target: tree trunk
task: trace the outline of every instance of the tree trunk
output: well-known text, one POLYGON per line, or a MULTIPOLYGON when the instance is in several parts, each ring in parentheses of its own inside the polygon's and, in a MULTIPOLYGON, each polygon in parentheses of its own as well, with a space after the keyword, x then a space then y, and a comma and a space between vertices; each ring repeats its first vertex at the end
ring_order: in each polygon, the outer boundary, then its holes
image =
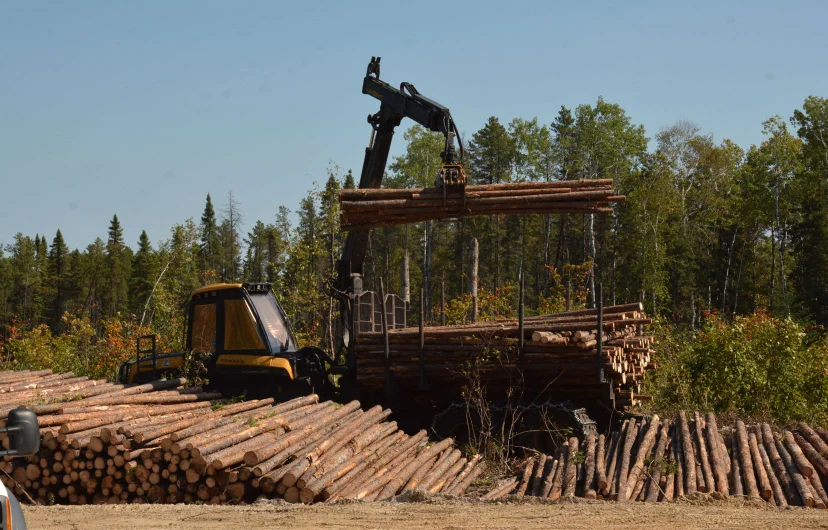
POLYGON ((772 256, 770 276, 770 312, 774 314, 775 306, 775 274, 776 254, 775 231, 775 226, 772 226, 771 231, 771 252, 772 256))
MULTIPOLYGON (((551 243, 551 215, 546 215, 544 219, 544 234, 543 232, 544 243, 543 265, 547 266, 551 265, 550 261, 551 255, 551 251, 550 247, 551 243)), ((549 288, 550 275, 550 271, 548 268, 544 268, 544 278, 542 291, 544 294, 548 292, 549 288)))
POLYGON ((723 314, 726 314, 727 310, 727 306, 726 297, 729 275, 729 273, 731 266, 733 250, 735 246, 736 239, 738 231, 738 225, 734 230, 734 231, 731 243, 728 250, 728 255, 722 292, 721 309, 723 314))
POLYGON ((596 250, 594 230, 594 214, 589 214, 588 219, 588 243, 589 255, 591 262, 589 281, 590 291, 590 302, 592 308, 596 307, 595 290, 595 279, 596 257, 596 250))
POLYGON ((410 304, 410 274, 409 255, 407 250, 405 250, 401 264, 401 296, 406 304, 410 304))
POLYGON ((684 411, 679 411, 678 416, 678 429, 681 434, 681 442, 684 461, 684 465, 685 485, 684 489, 687 494, 695 493, 697 489, 696 468, 695 454, 693 448, 693 441, 691 437, 688 421, 684 411))
POLYGON ((742 251, 741 253, 738 272, 734 290, 734 296, 733 309, 732 314, 736 314, 738 310, 738 300, 739 290, 741 286, 742 276, 745 254, 745 248, 747 244, 746 239, 743 243, 742 251))

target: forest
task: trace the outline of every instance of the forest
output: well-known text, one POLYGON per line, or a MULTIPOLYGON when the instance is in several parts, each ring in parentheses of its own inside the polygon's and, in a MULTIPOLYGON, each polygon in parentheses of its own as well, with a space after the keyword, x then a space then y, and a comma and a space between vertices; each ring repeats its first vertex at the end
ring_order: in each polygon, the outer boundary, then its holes
MULTIPOLYGON (((472 247, 479 247, 479 319, 515 314, 519 274, 524 274, 527 312, 535 314, 563 309, 568 285, 575 305, 594 306, 594 284, 601 282, 606 303, 643 302, 648 314, 656 316, 663 334, 663 374, 650 383, 666 405, 695 401, 781 417, 817 403, 828 409, 828 343, 823 326, 828 325, 828 98, 810 96, 788 116, 770 116, 761 126, 762 144, 742 147, 687 120, 647 132, 619 105, 602 99, 533 119, 490 117, 481 129, 468 136, 467 172, 473 184, 611 178, 625 199, 610 215, 491 216, 381 228, 372 232, 365 268, 366 287, 396 293, 418 305, 420 289, 425 293, 426 319, 437 321, 443 291, 449 323, 471 319, 469 277, 472 247), (751 370, 731 370, 727 384, 714 383, 702 367, 728 362, 728 356, 757 364, 751 376, 751 370), (763 388, 781 392, 782 383, 803 403, 761 401, 753 411, 742 394, 763 388), (677 376, 709 382, 685 392, 674 383, 677 376), (769 344, 743 349, 756 325, 769 344), (404 293, 401 271, 405 263, 411 274, 411 293, 404 293), (788 366, 781 383, 775 379, 780 366, 788 366)), ((19 366, 45 366, 97 376, 113 376, 119 362, 134 354, 134 337, 155 332, 166 350, 182 349, 183 308, 193 288, 215 281, 270 281, 302 343, 330 347, 335 304, 326 292, 346 235, 339 230, 338 190, 354 187, 357 176, 334 165, 297 205, 281 205, 267 221, 244 219, 242 205, 232 191, 221 190, 220 201, 206 192, 204 211, 173 226, 168 234, 142 234, 137 242, 125 241, 118 216, 114 214, 105 235, 81 249, 69 249, 58 226, 54 235, 19 233, 0 249, 0 350, 4 362, 19 366)), ((405 151, 390 162, 384 187, 428 187, 439 169, 443 137, 414 125, 404 133, 405 151)))

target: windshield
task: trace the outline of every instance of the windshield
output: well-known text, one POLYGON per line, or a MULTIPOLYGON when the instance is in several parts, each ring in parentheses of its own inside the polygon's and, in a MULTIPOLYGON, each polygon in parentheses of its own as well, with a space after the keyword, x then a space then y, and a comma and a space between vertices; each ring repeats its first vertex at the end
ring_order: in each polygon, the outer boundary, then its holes
POLYGON ((281 313, 275 300, 271 293, 265 294, 256 294, 251 296, 251 300, 262 321, 268 340, 274 351, 278 351, 287 348, 289 339, 286 321, 281 313))

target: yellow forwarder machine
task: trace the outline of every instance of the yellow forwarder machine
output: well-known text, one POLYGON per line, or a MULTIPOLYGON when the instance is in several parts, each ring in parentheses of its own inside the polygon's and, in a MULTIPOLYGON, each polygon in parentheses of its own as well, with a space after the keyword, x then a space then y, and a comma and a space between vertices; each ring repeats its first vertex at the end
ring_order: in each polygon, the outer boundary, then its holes
MULTIPOLYGON (((337 268, 337 274, 327 286, 329 293, 339 299, 339 315, 334 348, 330 355, 314 347, 298 348, 284 312, 271 292, 269 284, 257 283, 209 285, 194 291, 189 305, 186 334, 187 353, 156 354, 154 346, 143 350, 139 339, 138 359, 123 364, 118 378, 124 383, 146 382, 161 376, 190 372, 185 362, 199 351, 205 356, 207 387, 228 397, 243 394, 252 397, 273 397, 284 399, 312 393, 342 402, 359 398, 364 404, 393 402, 395 411, 406 410, 407 414, 400 419, 419 427, 432 423, 437 404, 422 407, 414 397, 395 392, 386 364, 386 387, 390 392, 364 392, 357 379, 358 365, 355 346, 359 331, 375 328, 386 303, 374 304, 375 293, 363 291, 363 266, 368 249, 369 229, 349 230, 337 268)), ((359 184, 359 189, 380 188, 385 170, 395 129, 406 117, 431 131, 442 133, 445 138, 442 165, 435 184, 444 190, 465 187, 466 176, 462 166, 463 145, 449 109, 422 95, 408 82, 398 88, 380 80, 380 57, 374 57, 369 63, 361 91, 381 101, 380 111, 367 117, 372 129, 369 145, 366 149, 359 184)), ((574 411, 564 408, 565 420, 578 429, 591 423, 580 410, 574 411)), ((392 328, 406 327, 408 306, 401 302, 403 317, 397 318, 397 305, 391 297, 392 328)), ((453 432, 452 410, 462 412, 459 423, 466 424, 465 411, 449 405, 445 432, 453 432)), ((459 395, 439 395, 448 404, 457 401, 459 395)), ((547 413, 558 415, 554 409, 547 413)))
MULTIPOLYGON (((339 399, 351 399, 361 396, 356 379, 357 366, 353 339, 359 316, 355 306, 362 294, 362 271, 367 249, 369 230, 360 229, 349 232, 330 292, 340 300, 340 320, 333 357, 314 347, 298 348, 284 312, 271 292, 269 284, 257 283, 209 285, 194 291, 189 305, 186 334, 187 353, 156 354, 154 346, 143 350, 139 339, 138 359, 122 364, 118 379, 124 383, 138 383, 150 381, 162 375, 181 372, 190 352, 205 352, 208 386, 226 395, 271 396, 286 398, 314 392, 330 398, 337 392, 339 399), (337 389, 331 384, 329 375, 339 376, 337 389), (153 356, 140 357, 148 352, 153 356)), ((449 109, 420 94, 411 83, 402 83, 398 89, 380 80, 380 57, 373 57, 364 78, 362 92, 381 101, 380 111, 367 117, 372 129, 370 145, 366 148, 359 188, 380 188, 394 132, 404 118, 409 118, 431 131, 443 133, 446 147, 441 155, 443 163, 436 182, 437 187, 465 186, 466 177, 462 167, 463 145, 449 109), (455 139, 459 147, 459 157, 455 147, 455 139)))
POLYGON ((315 348, 299 349, 283 310, 271 292, 269 283, 222 283, 204 286, 194 291, 187 309, 186 352, 159 354, 155 352, 154 337, 142 337, 153 342, 149 348, 142 349, 142 340, 138 340, 138 359, 121 364, 118 379, 123 383, 145 383, 164 375, 182 373, 190 351, 205 353, 204 361, 209 386, 223 392, 226 396, 244 394, 253 397, 275 396, 283 399, 322 391, 327 381, 322 363, 315 348))

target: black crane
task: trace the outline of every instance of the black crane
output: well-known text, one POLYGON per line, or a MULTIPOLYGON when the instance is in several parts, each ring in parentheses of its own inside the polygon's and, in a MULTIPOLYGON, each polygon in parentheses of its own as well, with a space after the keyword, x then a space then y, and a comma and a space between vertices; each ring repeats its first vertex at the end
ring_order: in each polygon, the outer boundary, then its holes
MULTIPOLYGON (((436 185, 443 188, 466 185, 466 176, 462 166, 464 155, 463 145, 456 125, 448 108, 424 96, 411 83, 403 82, 398 89, 380 79, 380 57, 372 57, 363 81, 362 92, 379 100, 381 104, 378 112, 368 116, 368 122, 372 127, 371 139, 365 153, 359 184, 359 189, 380 188, 384 174, 395 129, 404 118, 409 118, 431 131, 442 133, 445 137, 445 146, 441 156, 443 164, 436 178, 436 185)), ((344 384, 355 382, 356 370, 356 361, 353 350, 352 296, 362 294, 363 267, 369 236, 369 229, 349 231, 338 265, 335 289, 340 297, 340 313, 342 334, 337 357, 339 362, 344 347, 349 347, 345 369, 340 366, 333 370, 345 374, 344 384)))

